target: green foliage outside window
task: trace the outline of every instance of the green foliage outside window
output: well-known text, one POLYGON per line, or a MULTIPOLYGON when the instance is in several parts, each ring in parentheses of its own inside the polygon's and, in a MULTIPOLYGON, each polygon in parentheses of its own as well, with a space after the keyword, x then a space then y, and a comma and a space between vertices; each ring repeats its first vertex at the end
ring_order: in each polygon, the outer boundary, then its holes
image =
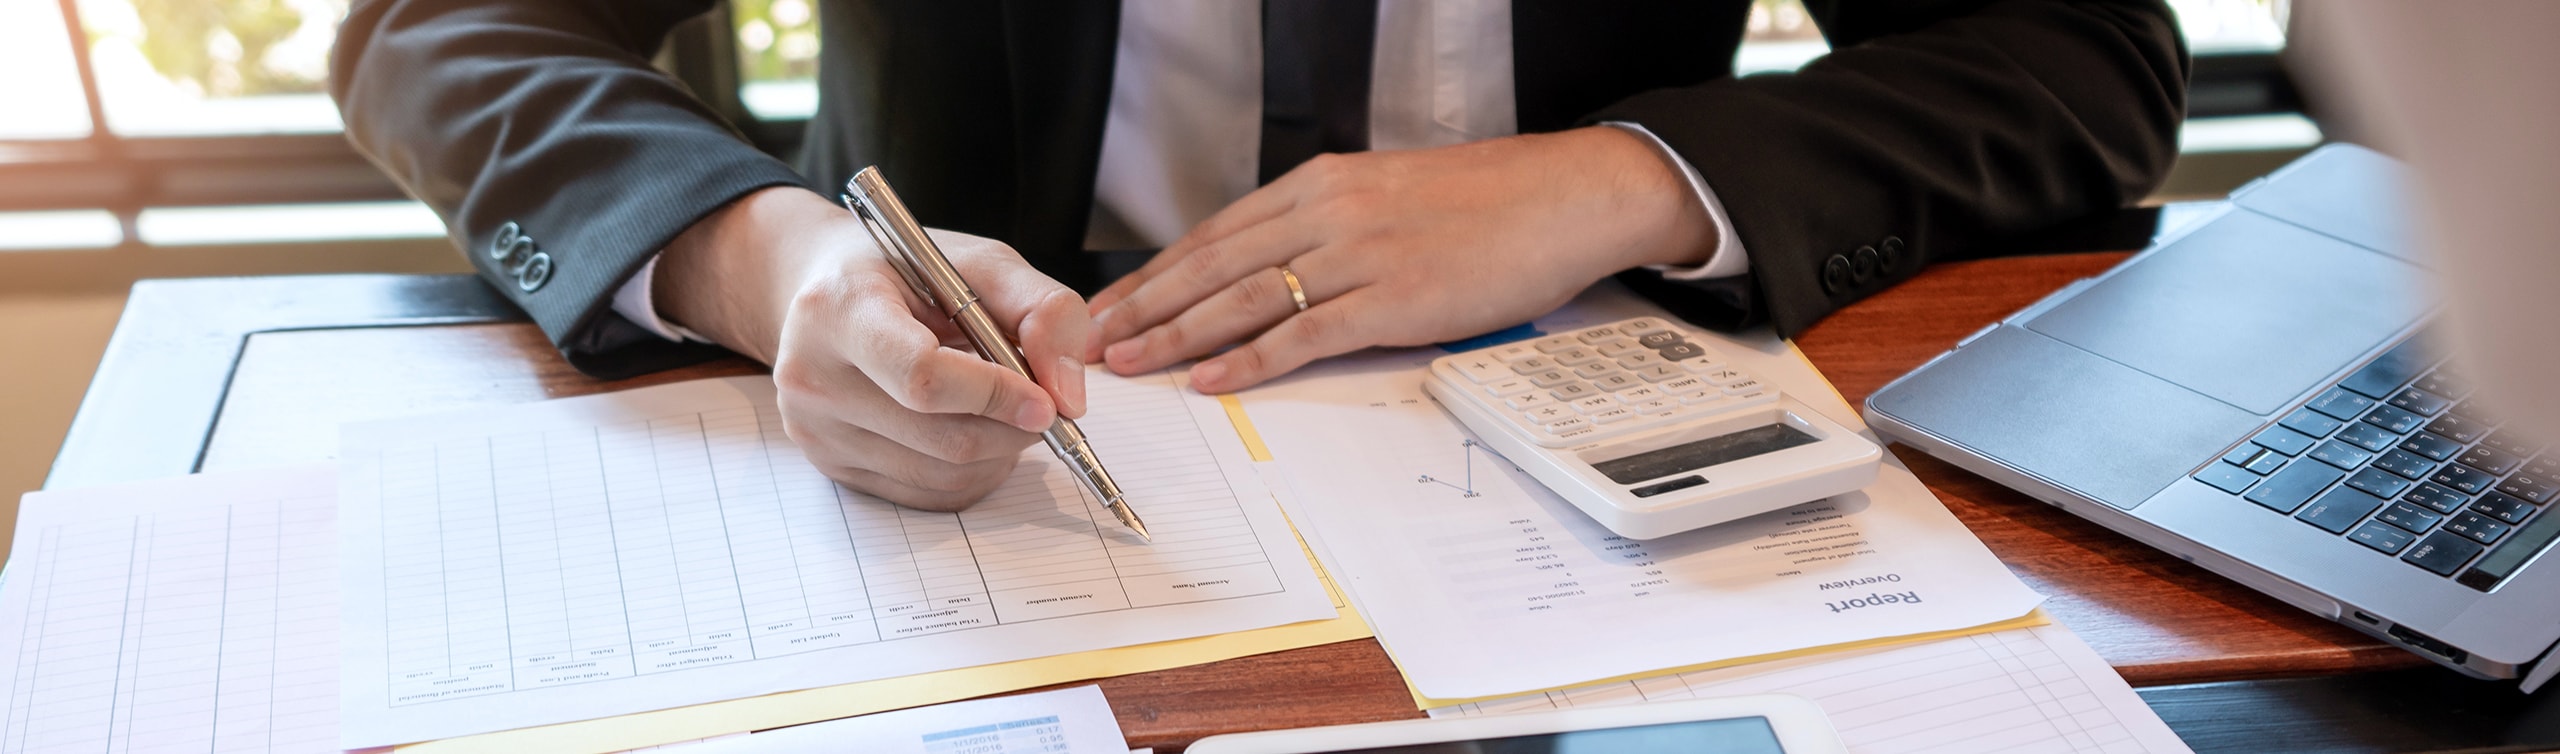
POLYGON ((129 0, 144 29, 139 48, 156 71, 174 82, 192 83, 208 96, 237 96, 320 91, 320 81, 269 64, 268 55, 278 43, 293 35, 304 23, 303 13, 282 0, 129 0))

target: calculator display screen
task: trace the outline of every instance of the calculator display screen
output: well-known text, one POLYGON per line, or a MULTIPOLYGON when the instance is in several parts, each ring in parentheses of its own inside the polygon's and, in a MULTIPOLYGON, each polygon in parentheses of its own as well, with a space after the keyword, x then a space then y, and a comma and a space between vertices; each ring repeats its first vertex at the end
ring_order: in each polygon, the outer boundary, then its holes
POLYGON ((1676 473, 1698 469, 1814 443, 1816 438, 1788 424, 1772 424, 1593 464, 1594 468, 1613 481, 1622 484, 1631 484, 1676 473))
POLYGON ((1341 750, 1337 754, 1786 754, 1767 717, 1734 718, 1530 735, 1481 740, 1341 750))

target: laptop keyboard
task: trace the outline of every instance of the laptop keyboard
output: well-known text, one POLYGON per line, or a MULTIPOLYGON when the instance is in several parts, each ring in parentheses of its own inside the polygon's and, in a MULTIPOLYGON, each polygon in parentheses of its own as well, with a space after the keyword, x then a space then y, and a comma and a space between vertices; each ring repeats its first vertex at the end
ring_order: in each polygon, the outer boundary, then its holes
POLYGON ((2560 453, 2505 429, 2470 402, 2468 384, 2448 367, 2432 363, 2414 338, 2351 375, 2194 475, 2194 479, 2419 569, 2481 591, 2490 590, 2560 536, 2560 514, 2543 513, 2560 492, 2560 453))

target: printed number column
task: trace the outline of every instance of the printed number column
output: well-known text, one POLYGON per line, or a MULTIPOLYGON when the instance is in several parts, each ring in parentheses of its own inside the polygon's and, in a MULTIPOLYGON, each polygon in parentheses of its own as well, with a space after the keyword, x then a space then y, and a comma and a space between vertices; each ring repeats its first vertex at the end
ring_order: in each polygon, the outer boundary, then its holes
POLYGON ((759 455, 775 486, 777 512, 788 532, 788 544, 796 562, 796 576, 807 617, 799 627, 758 626, 757 647, 759 656, 771 656, 867 643, 878 639, 865 575, 833 482, 815 470, 785 434, 777 408, 767 405, 756 410, 759 455))
POLYGON ((701 415, 656 419, 649 423, 690 640, 685 647, 641 655, 641 672, 657 672, 752 659, 737 572, 726 533, 721 500, 714 480, 701 415))

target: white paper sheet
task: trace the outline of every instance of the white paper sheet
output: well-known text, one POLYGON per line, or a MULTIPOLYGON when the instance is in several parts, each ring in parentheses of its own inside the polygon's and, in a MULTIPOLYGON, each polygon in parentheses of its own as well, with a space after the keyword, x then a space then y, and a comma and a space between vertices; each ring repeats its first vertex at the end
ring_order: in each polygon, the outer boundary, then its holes
POLYGON ((1096 685, 1054 691, 965 701, 783 728, 682 748, 688 754, 743 754, 841 752, 869 754, 1123 754, 1130 751, 1104 696, 1096 685))
POLYGON ((6 584, 0 586, 0 650, 12 659, 0 752, 103 751, 334 751, 337 735, 336 476, 333 464, 188 477, 78 490, 30 493, 23 498, 6 584))
MULTIPOLYGON (((1336 360, 1241 397, 1273 456, 1295 480, 1291 517, 1325 547, 1328 569, 1349 588, 1395 660, 1423 695, 1446 700, 1512 694, 1724 660, 1863 640, 1971 627, 2024 615, 2041 600, 2013 576, 1910 473, 1889 457, 1877 483, 1862 491, 1671 537, 1639 542, 1611 534, 1493 452, 1480 446, 1421 389, 1424 367, 1440 350, 1380 351, 1336 360)), ((1824 381, 1781 342, 1764 336, 1753 342, 1715 341, 1734 361, 1848 427, 1864 426, 1824 381)), ((1605 284, 1538 325, 1550 333, 1660 312, 1605 284)))
POLYGON ((1078 490, 1044 445, 1028 449, 1011 479, 983 502, 959 515, 904 510, 844 490, 823 478, 784 437, 766 378, 707 380, 604 395, 344 427, 345 746, 385 745, 636 712, 797 689, 1330 618, 1335 612, 1217 402, 1180 388, 1174 375, 1121 378, 1097 371, 1087 379, 1092 413, 1081 423, 1157 538, 1144 544, 1078 490))
POLYGON ((1868 754, 1962 753, 2008 751, 2171 754, 2190 751, 2108 664, 2068 629, 2056 624, 1887 648, 1863 650, 1636 680, 1432 710, 1433 716, 1496 714, 1533 710, 1782 692, 1808 697, 1821 705, 1851 750, 1868 754))

